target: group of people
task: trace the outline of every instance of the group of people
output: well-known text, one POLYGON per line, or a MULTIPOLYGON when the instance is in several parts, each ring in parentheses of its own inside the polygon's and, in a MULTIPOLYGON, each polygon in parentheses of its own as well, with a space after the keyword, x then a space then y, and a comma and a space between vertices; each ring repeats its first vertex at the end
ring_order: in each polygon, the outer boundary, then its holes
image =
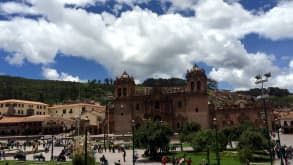
MULTIPOLYGON (((173 156, 172 160, 172 164, 175 165, 182 165, 184 163, 187 165, 191 165, 192 163, 192 161, 190 157, 186 160, 185 161, 184 157, 181 156, 177 158, 174 156, 173 156)), ((165 156, 163 156, 162 159, 162 164, 165 165, 167 164, 168 160, 169 159, 165 156)))
POLYGON ((292 146, 289 146, 289 147, 285 145, 280 147, 281 146, 277 145, 273 148, 272 155, 272 156, 275 160, 276 157, 279 159, 283 158, 281 159, 283 160, 285 165, 288 165, 289 159, 292 159, 293 161, 293 150, 292 146))

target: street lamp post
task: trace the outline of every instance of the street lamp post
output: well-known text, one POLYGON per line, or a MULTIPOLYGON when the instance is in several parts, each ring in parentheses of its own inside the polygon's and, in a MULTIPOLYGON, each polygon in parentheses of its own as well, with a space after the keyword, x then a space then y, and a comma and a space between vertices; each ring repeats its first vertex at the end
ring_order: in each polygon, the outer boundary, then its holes
POLYGON ((51 148, 51 161, 53 161, 53 156, 54 144, 53 140, 54 136, 52 134, 51 139, 52 144, 50 145, 52 145, 51 148))
POLYGON ((214 129, 215 127, 216 138, 215 136, 216 140, 215 138, 216 142, 216 153, 217 165, 220 165, 220 157, 218 147, 218 139, 217 135, 218 137, 217 126, 217 120, 215 116, 213 119, 214 129))
POLYGON ((103 131, 104 135, 104 140, 103 138, 104 142, 104 149, 106 153, 106 138, 105 134, 106 136, 105 131, 106 124, 104 122, 104 126, 102 127, 104 127, 103 131))
POLYGON ((88 132, 87 134, 88 129, 87 131, 87 125, 89 121, 88 117, 87 119, 86 117, 84 126, 85 128, 85 139, 84 146, 85 144, 84 150, 85 154, 84 157, 85 165, 87 165, 88 156, 86 155, 88 154, 87 149, 87 136, 88 132))
POLYGON ((273 165, 272 153, 271 148, 272 150, 271 144, 271 140, 269 130, 268 119, 268 115, 267 115, 265 99, 264 90, 264 82, 267 82, 269 77, 271 77, 271 73, 269 72, 263 75, 263 76, 259 74, 260 75, 255 76, 256 80, 255 84, 261 84, 261 97, 263 105, 263 109, 265 125, 266 129, 266 134, 268 142, 270 158, 270 164, 273 165))
POLYGON ((135 165, 135 153, 134 140, 134 132, 135 122, 133 119, 131 123, 132 129, 132 144, 133 142, 132 147, 132 151, 133 151, 132 155, 133 161, 133 165, 135 165))
POLYGON ((276 117, 275 122, 278 122, 278 124, 276 124, 277 130, 278 143, 277 143, 279 147, 280 151, 279 149, 280 159, 280 165, 284 165, 282 156, 283 154, 281 152, 281 143, 280 138, 279 131, 281 128, 279 124, 280 124, 280 120, 281 119, 277 118, 276 117))

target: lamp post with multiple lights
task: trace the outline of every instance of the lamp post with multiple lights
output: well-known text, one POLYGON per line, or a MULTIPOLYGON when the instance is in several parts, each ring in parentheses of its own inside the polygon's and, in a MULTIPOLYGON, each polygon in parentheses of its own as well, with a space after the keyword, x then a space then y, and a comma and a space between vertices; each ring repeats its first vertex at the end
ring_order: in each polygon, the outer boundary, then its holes
POLYGON ((217 165, 220 165, 220 157, 218 147, 218 135, 217 124, 217 120, 215 116, 213 119, 214 129, 215 127, 215 134, 216 132, 215 136, 216 135, 215 139, 216 145, 216 155, 217 165))
POLYGON ((135 129, 134 131, 135 126, 135 122, 133 119, 131 123, 132 129, 132 152, 133 150, 132 156, 133 162, 132 160, 133 164, 134 165, 135 165, 135 153, 134 138, 134 133, 135 129))
POLYGON ((85 144, 84 150, 85 154, 84 157, 85 165, 87 165, 88 156, 86 155, 88 155, 87 146, 87 136, 88 132, 87 134, 88 130, 87 132, 88 127, 87 129, 89 120, 87 117, 85 120, 84 126, 85 128, 85 139, 84 146, 85 144))
POLYGON ((264 82, 268 82, 268 78, 271 77, 271 73, 269 72, 267 73, 263 75, 259 74, 256 77, 255 75, 256 80, 255 84, 261 84, 261 94, 260 98, 262 99, 263 107, 264 119, 266 130, 266 134, 269 145, 270 162, 271 165, 273 165, 272 153, 271 149, 272 149, 271 145, 271 141, 268 122, 268 117, 266 108, 265 97, 268 97, 264 95, 264 82))
MULTIPOLYGON (((281 145, 280 136, 279 132, 281 128, 280 125, 280 119, 279 118, 275 118, 275 122, 277 134, 278 139, 277 143, 279 147, 280 151, 279 152, 281 152, 282 150, 281 151, 282 146, 281 145)), ((283 161, 283 157, 281 156, 284 154, 280 153, 279 153, 280 155, 280 165, 284 165, 283 161)))

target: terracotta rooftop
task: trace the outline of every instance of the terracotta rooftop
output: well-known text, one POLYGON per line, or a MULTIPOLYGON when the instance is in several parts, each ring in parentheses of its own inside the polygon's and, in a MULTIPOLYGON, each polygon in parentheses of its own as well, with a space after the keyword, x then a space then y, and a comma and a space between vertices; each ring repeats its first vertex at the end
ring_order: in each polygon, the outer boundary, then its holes
POLYGON ((0 121, 0 123, 15 123, 30 122, 39 122, 43 121, 51 116, 49 115, 33 115, 35 116, 21 117, 3 117, 0 121))
POLYGON ((285 120, 283 119, 287 120, 285 119, 289 119, 293 120, 293 112, 279 112, 278 114, 279 118, 285 120))
POLYGON ((9 99, 7 100, 2 100, 1 99, 0 104, 3 103, 1 104, 6 103, 16 103, 31 104, 46 105, 46 106, 49 105, 41 102, 34 101, 22 100, 13 99, 9 99))
POLYGON ((50 107, 48 107, 49 111, 51 109, 60 109, 73 107, 80 106, 88 106, 98 108, 100 110, 105 110, 105 106, 103 106, 95 104, 82 103, 78 103, 76 104, 71 104, 61 105, 57 105, 50 107))

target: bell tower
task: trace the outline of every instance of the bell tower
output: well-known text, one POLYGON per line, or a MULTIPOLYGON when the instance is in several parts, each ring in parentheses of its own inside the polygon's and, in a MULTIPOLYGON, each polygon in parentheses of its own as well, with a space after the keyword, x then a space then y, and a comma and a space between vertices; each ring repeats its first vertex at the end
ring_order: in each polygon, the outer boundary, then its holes
POLYGON ((187 82, 186 87, 186 91, 191 93, 195 93, 206 94, 207 92, 207 78, 204 70, 200 68, 195 64, 192 68, 193 69, 187 70, 186 77, 187 82))
POLYGON ((130 96, 136 95, 135 94, 135 83, 133 77, 130 77, 126 71, 124 71, 120 77, 117 77, 114 83, 115 89, 114 94, 115 98, 130 96))

